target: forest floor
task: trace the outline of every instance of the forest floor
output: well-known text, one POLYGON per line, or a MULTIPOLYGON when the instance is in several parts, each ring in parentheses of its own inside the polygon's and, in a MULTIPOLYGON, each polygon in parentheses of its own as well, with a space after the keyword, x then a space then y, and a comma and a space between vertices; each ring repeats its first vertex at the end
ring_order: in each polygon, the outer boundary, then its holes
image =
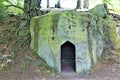
MULTIPOLYGON (((15 37, 16 27, 14 26, 17 19, 13 17, 8 18, 0 22, 0 80, 120 80, 120 58, 116 59, 117 60, 106 58, 99 63, 90 75, 81 76, 74 73, 69 73, 71 72, 65 73, 64 73, 60 76, 61 75, 56 75, 56 74, 52 72, 54 71, 47 66, 46 65, 42 60, 37 57, 38 56, 33 55, 31 50, 25 46, 22 48, 27 48, 23 50, 25 51, 21 50, 23 49, 17 50, 16 46, 14 46, 16 42, 17 38, 15 37)), ((120 51, 112 51, 116 53, 119 52, 120 52, 120 51)), ((120 24, 119 21, 118 24, 120 24)))

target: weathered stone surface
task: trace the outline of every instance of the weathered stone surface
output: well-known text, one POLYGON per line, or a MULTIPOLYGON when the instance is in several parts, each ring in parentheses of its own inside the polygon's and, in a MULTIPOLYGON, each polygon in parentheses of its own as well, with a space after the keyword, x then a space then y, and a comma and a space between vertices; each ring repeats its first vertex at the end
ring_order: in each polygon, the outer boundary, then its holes
POLYGON ((97 15, 104 18, 105 17, 107 16, 107 12, 103 4, 100 4, 98 5, 94 8, 91 10, 90 11, 92 14, 97 15))
MULTIPOLYGON (((106 44, 108 38, 109 38, 108 42, 110 42, 115 46, 112 46, 118 48, 119 46, 116 47, 116 44, 118 44, 118 40, 117 35, 115 31, 115 27, 113 22, 112 21, 109 16, 106 16, 104 19, 103 16, 97 14, 93 14, 96 9, 95 10, 88 12, 67 11, 53 11, 45 15, 41 16, 34 17, 31 22, 30 30, 32 39, 31 44, 32 49, 34 49, 41 58, 50 66, 60 73, 61 71, 61 45, 68 41, 74 44, 75 46, 75 56, 76 72, 79 73, 84 74, 88 74, 93 67, 98 63, 98 59, 101 58, 102 52, 104 47, 109 45, 106 44), (107 26, 106 30, 105 31, 106 24, 107 26), (109 32, 109 34, 106 34, 106 32, 109 32)), ((101 14, 104 15, 104 13, 101 14)), ((106 11, 105 14, 106 15, 106 11)))

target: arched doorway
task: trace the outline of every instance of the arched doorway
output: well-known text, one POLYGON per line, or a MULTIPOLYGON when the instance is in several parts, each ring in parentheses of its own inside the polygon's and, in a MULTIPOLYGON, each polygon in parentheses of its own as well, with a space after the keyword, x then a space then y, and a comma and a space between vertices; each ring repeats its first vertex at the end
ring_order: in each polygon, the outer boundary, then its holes
POLYGON ((75 47, 73 43, 72 45, 72 43, 68 41, 66 42, 62 45, 61 46, 61 72, 68 71, 66 72, 71 72, 75 71, 75 47))

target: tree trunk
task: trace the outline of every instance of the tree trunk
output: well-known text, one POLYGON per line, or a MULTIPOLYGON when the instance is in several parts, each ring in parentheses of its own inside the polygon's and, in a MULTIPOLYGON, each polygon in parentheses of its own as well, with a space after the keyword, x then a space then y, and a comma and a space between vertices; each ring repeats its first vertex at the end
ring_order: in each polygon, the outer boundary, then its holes
POLYGON ((41 0, 37 0, 37 5, 36 3, 37 7, 37 8, 41 8, 41 0))
POLYGON ((27 18, 31 19, 33 17, 38 15, 36 7, 37 7, 37 0, 25 0, 24 3, 24 10, 25 10, 24 14, 25 14, 27 18))
POLYGON ((24 13, 21 20, 20 27, 18 28, 22 29, 26 27, 28 28, 30 24, 31 18, 35 16, 41 15, 42 14, 40 10, 38 10, 37 5, 37 3, 38 5, 37 0, 24 0, 24 13))
POLYGON ((83 8, 89 9, 89 0, 84 0, 84 4, 83 8))
POLYGON ((56 4, 55 3, 55 8, 61 8, 60 0, 58 0, 56 4))
POLYGON ((40 10, 37 6, 37 0, 24 0, 24 13, 21 18, 20 24, 16 32, 17 36, 19 36, 21 40, 23 40, 29 43, 28 44, 29 46, 30 43, 30 22, 32 18, 32 17, 37 16, 44 14, 44 12, 40 10))
POLYGON ((50 2, 51 1, 47 0, 47 8, 51 7, 50 6, 50 2))
POLYGON ((76 9, 81 9, 81 0, 77 0, 77 4, 76 9))

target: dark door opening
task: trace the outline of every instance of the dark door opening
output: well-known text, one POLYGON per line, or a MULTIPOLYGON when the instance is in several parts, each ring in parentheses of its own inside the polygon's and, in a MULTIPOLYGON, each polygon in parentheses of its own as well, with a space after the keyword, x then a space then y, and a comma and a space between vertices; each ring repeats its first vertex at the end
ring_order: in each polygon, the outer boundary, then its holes
POLYGON ((72 43, 68 41, 66 42, 62 45, 61 46, 61 71, 63 72, 64 71, 71 72, 75 71, 75 47, 73 43, 72 45, 72 43))

